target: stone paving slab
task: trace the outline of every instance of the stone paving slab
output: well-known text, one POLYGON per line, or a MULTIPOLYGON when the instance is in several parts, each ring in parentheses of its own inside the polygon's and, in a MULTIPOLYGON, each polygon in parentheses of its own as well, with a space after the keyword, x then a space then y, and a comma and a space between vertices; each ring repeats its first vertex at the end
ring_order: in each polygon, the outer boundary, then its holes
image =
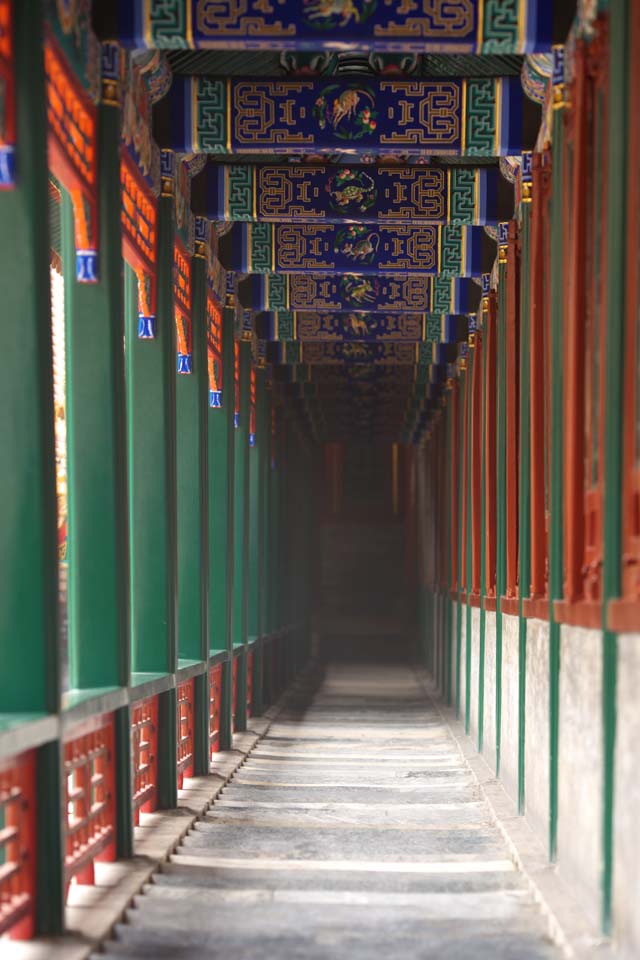
POLYGON ((220 794, 217 803, 193 825, 170 860, 136 898, 112 941, 105 945, 101 960, 197 960, 220 957, 226 960, 355 960, 425 958, 456 960, 556 960, 561 954, 546 936, 545 921, 473 775, 441 715, 430 703, 410 666, 338 664, 326 668, 321 684, 313 680, 301 685, 258 746, 220 794))

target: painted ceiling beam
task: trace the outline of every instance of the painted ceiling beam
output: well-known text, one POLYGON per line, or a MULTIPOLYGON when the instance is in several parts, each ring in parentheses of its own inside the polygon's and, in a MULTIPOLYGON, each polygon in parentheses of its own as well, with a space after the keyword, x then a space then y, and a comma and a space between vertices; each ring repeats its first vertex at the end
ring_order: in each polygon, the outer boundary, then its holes
POLYGON ((235 223, 227 234, 220 239, 219 258, 225 269, 241 273, 342 273, 355 270, 360 275, 384 273, 391 274, 453 277, 478 276, 482 274, 482 250, 485 233, 482 227, 455 226, 370 225, 235 223))
POLYGON ((368 277, 348 274, 342 276, 324 275, 297 275, 293 274, 265 275, 254 274, 239 283, 238 294, 240 302, 247 308, 257 311, 304 310, 351 312, 379 311, 407 313, 466 313, 476 308, 480 295, 479 287, 467 278, 398 277, 389 275, 380 275, 368 277))
POLYGON ((297 164, 282 166, 246 164, 210 163, 205 171, 207 217, 214 221, 265 221, 273 223, 377 223, 485 225, 508 219, 513 209, 512 189, 502 190, 506 201, 504 211, 499 206, 499 186, 508 184, 500 177, 497 167, 363 166, 324 166, 297 164))
POLYGON ((303 365, 312 370, 315 365, 350 365, 354 364, 411 365, 417 369, 420 365, 445 364, 454 360, 457 355, 457 343, 438 343, 420 344, 416 343, 376 342, 367 343, 342 341, 302 343, 298 341, 287 341, 270 343, 270 355, 272 362, 282 365, 303 365))
POLYGON ((362 49, 378 51, 428 53, 488 53, 501 54, 550 51, 552 33, 552 0, 424 0, 410 4, 403 0, 287 0, 267 4, 262 0, 246 0, 234 3, 212 0, 167 0, 161 3, 150 3, 146 0, 129 0, 114 5, 113 18, 118 37, 123 44, 136 48, 224 50, 337 50, 362 49))
POLYGON ((347 313, 303 311, 282 311, 276 314, 263 313, 256 317, 256 331, 259 338, 271 341, 298 340, 302 342, 352 341, 357 342, 409 342, 432 341, 448 342, 460 340, 467 335, 468 323, 466 315, 414 313, 389 313, 379 312, 361 313, 357 312, 347 313))
POLYGON ((317 154, 347 151, 354 156, 375 153, 409 153, 422 156, 445 155, 490 157, 519 154, 523 147, 523 91, 519 77, 482 78, 388 79, 361 77, 356 80, 232 78, 176 75, 168 94, 158 105, 168 126, 166 147, 182 153, 241 154, 317 154))

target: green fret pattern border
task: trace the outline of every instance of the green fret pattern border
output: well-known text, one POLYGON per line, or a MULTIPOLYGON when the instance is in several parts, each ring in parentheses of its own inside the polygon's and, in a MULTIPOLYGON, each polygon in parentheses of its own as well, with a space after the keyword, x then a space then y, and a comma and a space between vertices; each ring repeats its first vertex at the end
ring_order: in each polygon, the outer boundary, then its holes
POLYGON ((251 271, 259 273, 270 273, 273 269, 273 224, 266 222, 257 222, 251 224, 249 228, 250 234, 250 254, 249 259, 251 271))
MULTIPOLYGON (((462 226, 446 226, 441 229, 440 248, 440 277, 449 278, 460 276, 462 272, 462 255, 464 235, 462 226)), ((449 307, 442 312, 449 312, 449 307)))
POLYGON ((289 301, 288 276, 284 274, 266 275, 265 280, 268 285, 268 294, 269 310, 281 312, 287 310, 289 301))
POLYGON ((278 341, 291 341, 295 340, 295 330, 294 315, 293 311, 280 311, 278 314, 278 341))
POLYGON ((476 195, 478 188, 475 169, 455 168, 450 171, 450 192, 449 215, 449 224, 456 225, 470 224, 475 223, 476 195))
POLYGON ((188 49, 190 45, 187 38, 187 4, 182 0, 150 0, 149 19, 154 46, 164 49, 188 49))
POLYGON ((213 80, 202 76, 197 78, 196 111, 197 150, 215 154, 227 153, 227 102, 226 85, 223 80, 213 80))
POLYGON ((229 219, 236 221, 251 221, 253 217, 255 195, 254 190, 253 166, 248 164, 233 164, 227 166, 225 170, 226 176, 226 188, 229 219))
POLYGON ((509 54, 519 48, 519 0, 484 0, 482 54, 509 54))
POLYGON ((434 314, 442 314, 450 312, 452 296, 450 279, 443 276, 433 277, 432 284, 432 309, 434 314))
POLYGON ((497 120, 495 99, 498 80, 487 79, 468 81, 467 86, 466 113, 466 154, 470 156, 493 156, 495 152, 495 137, 497 120))

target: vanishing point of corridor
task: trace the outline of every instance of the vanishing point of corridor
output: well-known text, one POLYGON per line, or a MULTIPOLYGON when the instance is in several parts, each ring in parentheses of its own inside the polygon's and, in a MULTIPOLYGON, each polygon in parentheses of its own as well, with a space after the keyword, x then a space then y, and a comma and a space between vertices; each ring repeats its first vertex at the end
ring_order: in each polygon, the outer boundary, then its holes
POLYGON ((230 960, 343 960, 446 958, 450 960, 547 960, 561 956, 545 936, 545 923, 441 714, 426 696, 422 681, 408 663, 345 661, 332 662, 297 684, 265 736, 209 811, 139 897, 99 959, 198 960, 209 957, 230 960))

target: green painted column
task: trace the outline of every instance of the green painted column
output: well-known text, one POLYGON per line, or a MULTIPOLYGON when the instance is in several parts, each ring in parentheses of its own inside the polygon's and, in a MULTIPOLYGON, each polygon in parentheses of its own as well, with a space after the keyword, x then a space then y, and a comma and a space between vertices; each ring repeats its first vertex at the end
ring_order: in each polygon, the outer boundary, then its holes
POLYGON ((461 669, 462 613, 462 605, 459 599, 460 587, 462 580, 462 538, 467 535, 462 524, 462 508, 463 498, 462 467, 464 460, 464 419, 465 413, 463 399, 466 403, 465 385, 467 378, 467 372, 463 369, 460 374, 460 381, 459 392, 460 400, 458 414, 459 419, 458 432, 459 455, 458 460, 459 465, 458 476, 456 480, 455 494, 458 499, 458 561, 457 582, 458 590, 456 628, 456 665, 455 688, 455 703, 456 717, 460 716, 461 669))
POLYGON ((240 354, 240 411, 234 437, 234 547, 234 589, 233 640, 234 650, 245 647, 238 655, 236 719, 236 731, 244 731, 246 727, 247 656, 246 651, 248 620, 249 496, 249 451, 250 387, 251 344, 245 340, 239 344, 240 354))
POLYGON ((501 599, 506 589, 506 384, 507 380, 506 359, 506 327, 507 321, 506 298, 506 247, 499 249, 497 324, 496 404, 496 467, 497 471, 496 488, 496 661, 495 695, 496 699, 495 709, 496 725, 496 776, 500 776, 501 744, 502 684, 502 622, 501 599))
MULTIPOLYGON (((158 202, 157 290, 157 326, 155 339, 138 339, 137 280, 130 266, 125 265, 125 305, 131 588, 132 652, 132 682, 175 672, 177 664, 177 545, 176 502, 176 338, 173 293, 174 196, 163 194, 158 202)), ((176 690, 172 689, 159 695, 158 739, 162 746, 158 759, 158 806, 163 810, 177 805, 176 738, 176 690)))
POLYGON ((56 712, 59 707, 57 596, 57 537, 49 271, 48 186, 43 39, 39 23, 25 5, 14 5, 16 62, 17 187, 0 193, 0 215, 5 228, 0 233, 0 273, 3 301, 0 322, 2 332, 3 370, 0 380, 2 461, 0 465, 0 497, 5 509, 0 531, 0 625, 3 641, 0 645, 0 700, 3 712, 56 712))
MULTIPOLYGON (((30 4, 14 4, 17 147, 16 151, 17 187, 0 193, 0 218, 6 229, 0 231, 0 276, 3 300, 0 323, 2 333, 3 371, 0 381, 0 442, 4 453, 0 465, 0 497, 5 509, 0 531, 0 636, 0 700, 4 713, 57 713, 60 705, 57 603, 57 532, 49 275, 48 180, 46 141, 46 108, 42 26, 30 4)), ((59 934, 64 926, 63 849, 61 807, 61 754, 58 740, 40 747, 37 753, 38 837, 37 855, 36 926, 39 934, 59 934)))
POLYGON ((521 205, 520 237, 521 241, 520 306, 520 358, 519 489, 518 551, 519 563, 519 712, 518 789, 518 807, 521 815, 525 812, 525 761, 527 620, 522 613, 522 601, 530 596, 531 568, 531 529, 530 470, 531 458, 530 435, 530 339, 531 317, 531 202, 523 201, 521 205))
POLYGON ((127 398, 132 630, 132 668, 134 674, 174 673, 177 665, 176 626, 177 593, 175 415, 176 343, 172 282, 174 218, 173 196, 162 196, 159 201, 157 267, 157 327, 155 339, 138 339, 137 278, 129 266, 125 265, 125 283, 127 398))
POLYGON ((549 804, 549 854, 552 861, 557 860, 558 784, 559 693, 560 665, 560 626, 554 616, 554 601, 563 597, 563 447, 564 443, 563 380, 563 350, 564 232, 563 228, 564 182, 564 133, 563 108, 554 109, 552 125, 552 191, 550 205, 550 307, 551 355, 550 447, 549 506, 551 519, 549 537, 549 623, 550 637, 549 660, 549 735, 550 739, 549 804))
MULTIPOLYGON (((220 577, 211 599, 214 604, 215 622, 222 628, 221 645, 232 657, 233 645, 234 596, 233 592, 234 564, 233 512, 234 508, 234 393, 234 325, 235 299, 230 278, 223 315, 223 409, 224 425, 216 429, 216 437, 219 443, 211 449, 211 460, 215 473, 212 503, 215 510, 216 530, 221 535, 218 543, 217 537, 212 541, 213 558, 212 571, 220 571, 220 577)), ((223 665, 221 718, 220 723, 220 745, 222 750, 230 749, 232 742, 232 659, 223 665)))
POLYGON ((614 820, 614 775, 616 728, 616 696, 618 656, 616 635, 606 629, 607 607, 609 600, 622 594, 622 528, 623 396, 624 340, 627 222, 626 214, 628 177, 629 83, 630 70, 629 37, 630 17, 638 15, 637 7, 626 0, 611 0, 609 7, 610 56, 609 61, 607 207, 607 261, 610 266, 607 275, 605 381, 603 578, 603 699, 602 710, 604 761, 602 827, 602 927, 605 934, 610 934, 612 927, 614 820))
MULTIPOLYGON (((261 638, 263 631, 263 585, 264 563, 263 551, 264 525, 264 507, 265 459, 264 454, 267 437, 264 413, 265 407, 265 373, 263 369, 256 369, 256 432, 249 454, 250 491, 249 498, 249 614, 248 633, 251 638, 261 638)), ((262 644, 259 639, 253 651, 252 698, 252 709, 254 714, 262 713, 262 644)))
MULTIPOLYGON (((473 528, 472 517, 472 471, 473 449, 473 384, 474 368, 476 360, 475 349, 469 349, 468 371, 466 375, 467 389, 467 453, 466 498, 466 530, 462 533, 466 541, 466 561, 465 580, 467 597, 471 593, 472 577, 473 528)), ((465 649, 465 697, 464 714, 465 732, 468 736, 470 730, 471 674, 472 636, 472 609, 468 600, 465 607, 466 618, 465 649)))
POLYGON ((478 751, 482 753, 484 745, 484 705, 486 612, 484 603, 486 595, 486 450, 488 362, 486 323, 488 319, 488 309, 484 308, 488 302, 483 295, 482 317, 483 359, 481 397, 481 461, 480 465, 481 477, 480 510, 480 625, 479 648, 478 681, 478 751))
MULTIPOLYGON (((192 374, 176 374, 177 521, 178 603, 178 656, 180 665, 208 659, 209 628, 208 619, 209 606, 208 439, 207 423, 209 395, 208 380, 206 319, 206 259, 198 253, 191 260, 192 374)), ((208 772, 209 745, 208 741, 209 687, 208 670, 194 679, 194 768, 197 775, 208 772)))
POLYGON ((124 353, 124 333, 120 212, 113 199, 120 191, 120 112, 118 106, 101 105, 98 112, 99 196, 99 282, 90 284, 76 282, 74 220, 70 195, 63 190, 62 209, 62 258, 64 273, 66 352, 69 564, 68 572, 69 676, 70 688, 106 688, 129 683, 129 594, 124 353))
POLYGON ((209 586, 207 448, 208 382, 206 328, 206 261, 200 256, 192 257, 192 374, 174 374, 176 382, 176 431, 177 477, 178 646, 179 662, 205 660, 208 655, 208 590, 209 586))

